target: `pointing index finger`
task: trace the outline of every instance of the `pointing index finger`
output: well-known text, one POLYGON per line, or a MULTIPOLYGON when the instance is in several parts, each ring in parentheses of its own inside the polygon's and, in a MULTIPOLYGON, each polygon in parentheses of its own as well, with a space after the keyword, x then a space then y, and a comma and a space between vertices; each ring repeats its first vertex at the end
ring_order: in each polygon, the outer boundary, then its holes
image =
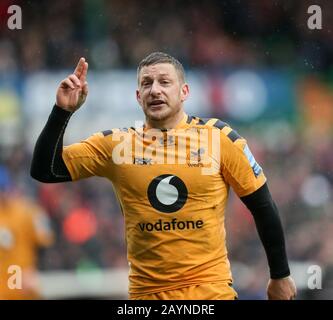
POLYGON ((85 83, 88 69, 88 64, 89 63, 85 62, 83 64, 82 73, 81 71, 81 76, 79 78, 81 82, 85 83))
POLYGON ((81 57, 74 71, 74 73, 79 79, 81 75, 84 67, 85 62, 85 58, 82 57, 82 59, 81 57))

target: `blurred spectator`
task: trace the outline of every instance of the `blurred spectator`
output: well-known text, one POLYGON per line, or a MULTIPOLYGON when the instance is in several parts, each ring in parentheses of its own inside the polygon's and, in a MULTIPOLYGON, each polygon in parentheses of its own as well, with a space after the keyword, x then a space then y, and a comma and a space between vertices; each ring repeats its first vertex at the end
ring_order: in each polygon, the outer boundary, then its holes
POLYGON ((50 245, 53 238, 48 219, 41 208, 33 202, 18 195, 11 188, 11 183, 9 175, 6 169, 1 166, 0 169, 0 299, 35 299, 40 298, 37 278, 38 250, 41 247, 45 247, 50 245), (14 288, 9 286, 14 284, 14 288), (13 280, 12 284, 9 282, 13 280))

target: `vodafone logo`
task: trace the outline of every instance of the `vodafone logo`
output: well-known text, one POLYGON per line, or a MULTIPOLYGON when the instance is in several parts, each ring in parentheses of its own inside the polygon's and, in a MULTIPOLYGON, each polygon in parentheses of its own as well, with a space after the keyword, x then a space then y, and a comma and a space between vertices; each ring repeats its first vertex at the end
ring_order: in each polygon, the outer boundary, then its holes
POLYGON ((177 176, 168 174, 164 174, 157 177, 150 182, 147 192, 148 198, 152 207, 159 211, 166 213, 170 213, 175 212, 181 209, 187 201, 188 193, 187 189, 183 181, 177 176))

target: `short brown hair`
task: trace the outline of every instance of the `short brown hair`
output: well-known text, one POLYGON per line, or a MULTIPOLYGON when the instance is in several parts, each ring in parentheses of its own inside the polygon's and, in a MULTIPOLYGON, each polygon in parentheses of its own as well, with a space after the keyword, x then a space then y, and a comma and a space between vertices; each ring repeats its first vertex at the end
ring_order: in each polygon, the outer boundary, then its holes
POLYGON ((137 76, 139 79, 139 74, 141 70, 144 66, 148 66, 157 64, 162 63, 167 63, 172 64, 175 68, 179 76, 179 78, 184 84, 185 80, 185 72, 183 66, 177 59, 166 53, 162 52, 153 52, 144 58, 139 64, 137 70, 137 76))

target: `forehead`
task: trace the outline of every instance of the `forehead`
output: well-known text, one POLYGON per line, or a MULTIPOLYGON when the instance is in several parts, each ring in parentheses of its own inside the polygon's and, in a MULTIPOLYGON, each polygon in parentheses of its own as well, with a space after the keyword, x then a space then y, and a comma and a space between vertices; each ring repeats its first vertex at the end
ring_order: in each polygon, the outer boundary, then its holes
POLYGON ((163 76, 176 77, 177 73, 175 68, 172 64, 168 63, 159 63, 154 65, 144 66, 140 71, 139 78, 148 77, 156 77, 163 76))

